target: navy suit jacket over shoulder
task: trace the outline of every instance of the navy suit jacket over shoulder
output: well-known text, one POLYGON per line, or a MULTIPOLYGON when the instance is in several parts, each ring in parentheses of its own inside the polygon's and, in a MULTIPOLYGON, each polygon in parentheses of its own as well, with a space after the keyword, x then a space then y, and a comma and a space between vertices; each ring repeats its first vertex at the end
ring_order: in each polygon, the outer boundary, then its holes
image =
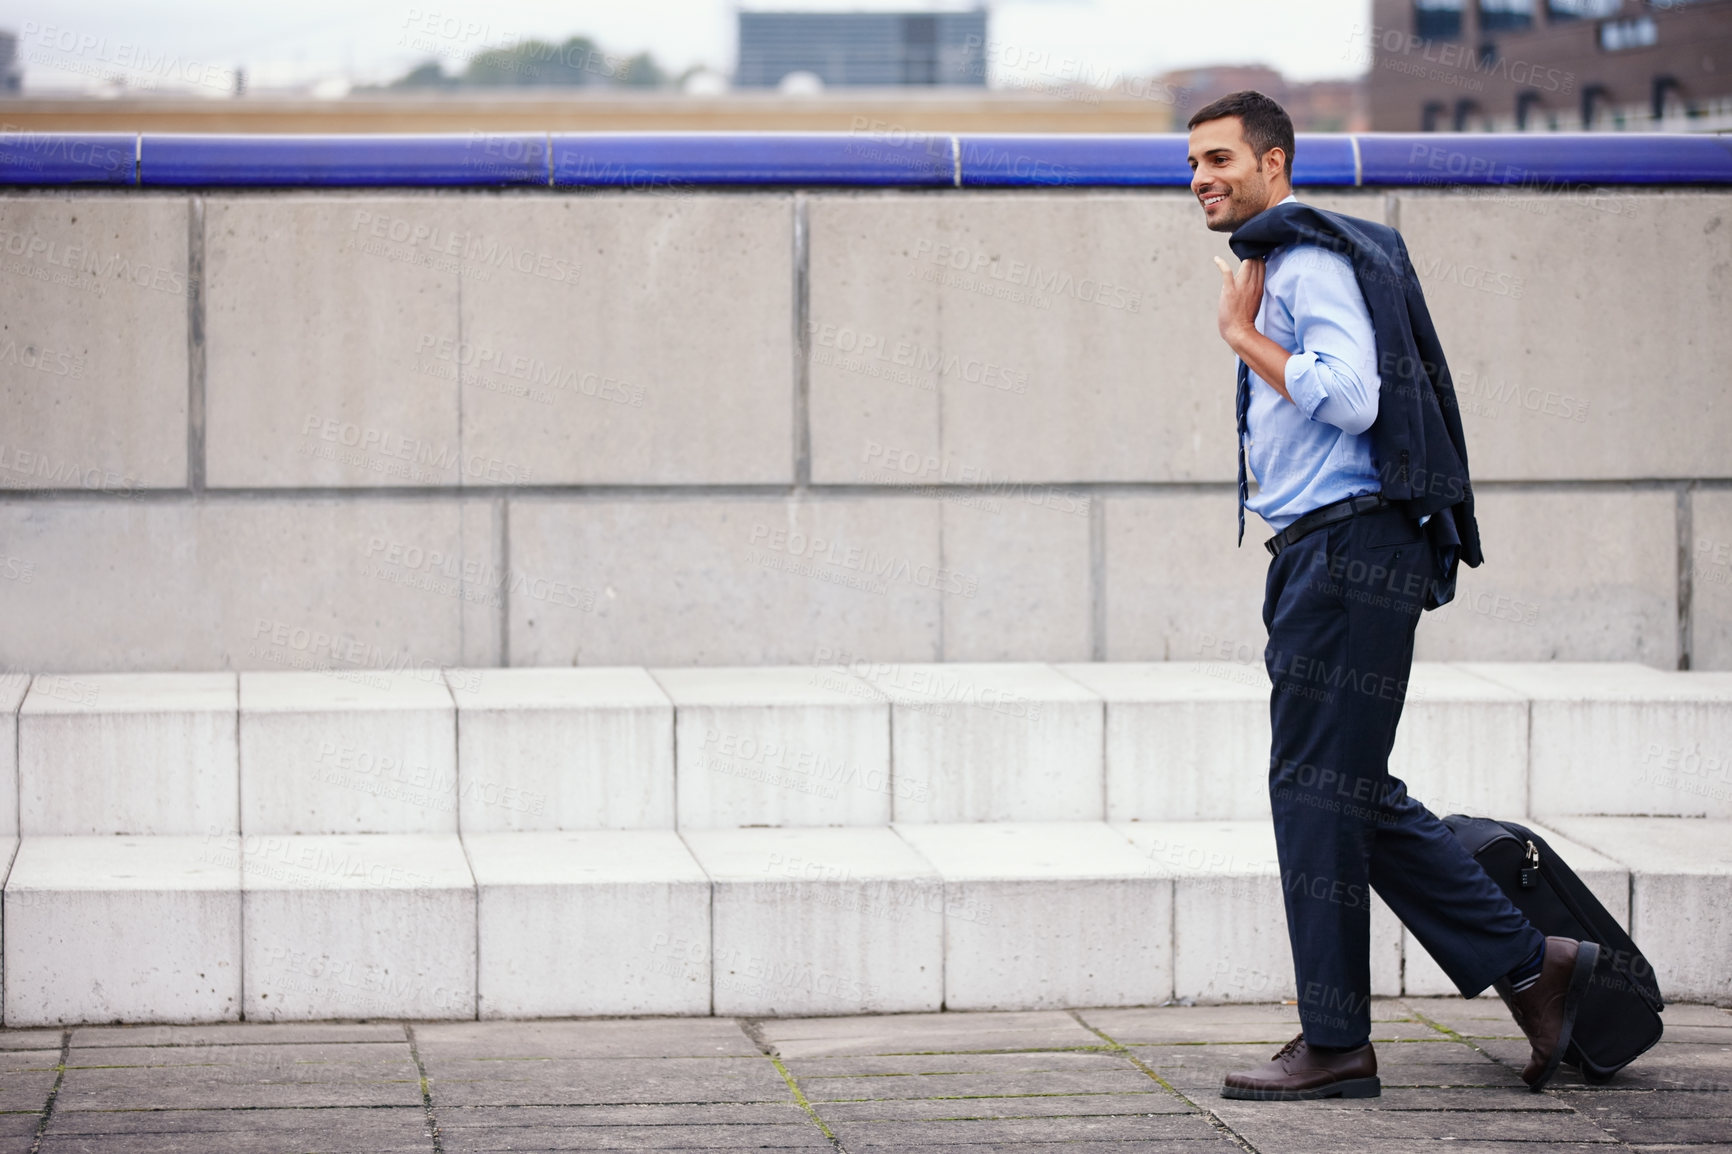
POLYGON ((1482 563, 1465 443, 1455 392, 1443 351, 1403 240, 1394 228, 1292 202, 1271 207, 1242 225, 1230 238, 1230 247, 1240 259, 1261 257, 1287 244, 1316 244, 1349 257, 1373 322, 1380 378, 1378 415, 1368 434, 1385 496, 1415 518, 1431 515, 1425 526, 1440 554, 1451 559, 1440 579, 1436 600, 1440 605, 1453 595, 1456 558, 1474 568, 1482 563))

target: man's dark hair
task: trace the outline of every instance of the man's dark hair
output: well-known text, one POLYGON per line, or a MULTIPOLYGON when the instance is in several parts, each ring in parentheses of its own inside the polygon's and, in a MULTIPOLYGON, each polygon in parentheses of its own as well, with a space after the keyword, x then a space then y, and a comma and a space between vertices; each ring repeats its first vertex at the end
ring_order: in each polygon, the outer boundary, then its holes
POLYGON ((1278 102, 1254 89, 1232 93, 1208 104, 1190 118, 1186 128, 1193 129, 1201 123, 1228 117, 1240 117, 1245 139, 1259 160, 1270 148, 1279 147, 1285 151, 1284 174, 1291 180, 1295 143, 1293 126, 1290 117, 1278 102))

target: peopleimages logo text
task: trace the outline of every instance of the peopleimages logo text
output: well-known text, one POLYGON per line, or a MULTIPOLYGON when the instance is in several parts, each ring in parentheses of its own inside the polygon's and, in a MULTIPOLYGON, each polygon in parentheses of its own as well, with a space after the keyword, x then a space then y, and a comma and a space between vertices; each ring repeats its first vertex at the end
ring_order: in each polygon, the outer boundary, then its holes
POLYGON ((559 254, 518 249, 481 235, 438 227, 425 221, 377 213, 367 210, 354 210, 351 230, 357 237, 398 244, 436 255, 470 261, 485 269, 502 269, 532 275, 555 282, 575 284, 579 279, 583 265, 577 259, 559 254))
POLYGON ((993 252, 923 238, 916 241, 911 256, 916 263, 927 263, 950 270, 980 276, 1052 297, 1069 296, 1080 302, 1131 312, 1140 311, 1142 292, 1089 276, 1077 277, 1068 271, 1046 268, 1036 263, 1015 259, 1005 259, 993 252))
POLYGON ((1422 61, 1479 75, 1501 77, 1515 84, 1563 94, 1573 94, 1576 86, 1574 74, 1519 59, 1499 56, 1496 52, 1457 41, 1432 40, 1397 28, 1374 26, 1356 26, 1351 36, 1366 39, 1367 46, 1379 55, 1379 66, 1388 67, 1387 58, 1394 56, 1417 56, 1422 61))
POLYGON ((856 546, 795 530, 771 526, 760 522, 751 530, 750 543, 754 548, 812 563, 820 563, 884 582, 900 581, 972 598, 978 590, 978 578, 960 572, 900 557, 886 556, 869 547, 856 546))

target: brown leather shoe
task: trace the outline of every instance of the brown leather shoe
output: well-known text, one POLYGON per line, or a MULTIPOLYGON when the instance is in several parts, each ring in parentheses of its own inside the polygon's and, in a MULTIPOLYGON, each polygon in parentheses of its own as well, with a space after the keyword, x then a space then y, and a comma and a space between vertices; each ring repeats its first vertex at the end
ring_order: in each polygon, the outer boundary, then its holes
POLYGON ((1520 1076, 1535 1093, 1541 1090, 1554 1074, 1570 1044, 1574 1023, 1598 960, 1599 945, 1560 937, 1547 937, 1540 978, 1520 994, 1511 992, 1506 981, 1495 985, 1532 1046, 1530 1059, 1520 1076))
POLYGON ((1381 1087, 1374 1050, 1370 1044, 1342 1053, 1323 1053, 1308 1048, 1302 1034, 1281 1048, 1268 1063, 1253 1070, 1226 1074, 1220 1093, 1224 1098, 1262 1100, 1305 1100, 1337 1097, 1348 1098, 1380 1097, 1381 1087))

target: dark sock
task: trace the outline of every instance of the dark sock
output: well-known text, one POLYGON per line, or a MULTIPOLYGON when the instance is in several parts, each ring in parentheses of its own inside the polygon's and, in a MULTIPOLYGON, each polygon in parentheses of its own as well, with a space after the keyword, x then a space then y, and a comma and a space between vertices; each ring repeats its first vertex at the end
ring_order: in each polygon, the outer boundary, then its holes
POLYGON ((1508 973, 1507 978, 1513 992, 1520 993, 1533 985, 1539 978, 1544 960, 1545 944, 1543 940, 1528 959, 1508 973))

